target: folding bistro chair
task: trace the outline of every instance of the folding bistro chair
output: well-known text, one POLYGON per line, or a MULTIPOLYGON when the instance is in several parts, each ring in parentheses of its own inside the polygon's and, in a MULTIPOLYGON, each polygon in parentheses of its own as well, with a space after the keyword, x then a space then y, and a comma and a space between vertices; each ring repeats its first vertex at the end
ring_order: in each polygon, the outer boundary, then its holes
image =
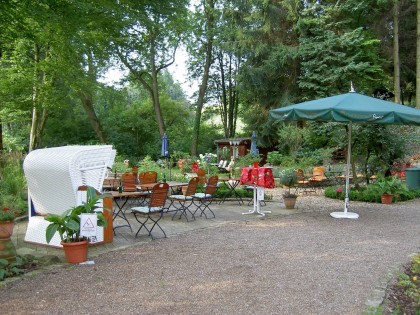
POLYGON ((302 190, 302 193, 306 193, 309 191, 313 191, 315 190, 311 189, 311 184, 309 180, 305 177, 304 172, 302 169, 295 169, 294 171, 296 174, 298 179, 295 193, 297 194, 300 191, 298 190, 302 190))
POLYGON ((207 210, 211 212, 213 216, 214 219, 216 217, 215 216, 214 212, 210 209, 210 205, 213 199, 213 196, 216 191, 218 187, 218 176, 211 176, 208 180, 206 185, 205 188, 205 192, 203 193, 196 193, 192 196, 193 198, 193 202, 196 206, 197 207, 193 214, 194 218, 195 217, 195 213, 199 210, 200 210, 200 216, 204 215, 207 220, 207 216, 205 212, 207 210), (197 201, 198 203, 194 202, 197 201))
POLYGON ((134 215, 135 219, 140 223, 140 227, 136 234, 136 238, 143 227, 148 231, 148 235, 154 239, 151 233, 155 226, 159 227, 163 233, 166 238, 166 233, 158 223, 162 217, 169 188, 169 185, 166 183, 157 183, 153 188, 150 194, 149 202, 147 206, 134 207, 130 209, 134 215), (153 222, 152 226, 150 229, 145 225, 149 220, 153 222))
POLYGON ((121 178, 123 189, 126 192, 132 192, 136 191, 136 182, 137 178, 136 174, 135 174, 131 172, 127 172, 123 173, 121 178))
MULTIPOLYGON (((126 172, 122 174, 121 181, 124 193, 125 192, 137 192, 137 187, 136 189, 137 181, 137 177, 136 173, 130 172, 126 172)), ((145 198, 149 196, 147 191, 142 194, 139 194, 135 196, 131 197, 128 203, 131 205, 136 205, 140 206, 144 204, 145 198)))
POLYGON ((187 215, 187 210, 195 221, 194 213, 189 209, 193 203, 193 196, 196 192, 197 186, 199 182, 199 177, 193 177, 190 181, 184 194, 171 195, 167 198, 171 201, 169 208, 174 205, 175 212, 172 219, 180 212, 180 219, 183 215, 189 222, 187 215))
POLYGON ((320 188, 321 192, 324 190, 324 187, 327 183, 327 179, 325 175, 325 172, 323 167, 315 167, 313 170, 312 178, 311 176, 309 179, 310 182, 314 188, 320 188))
POLYGON ((206 173, 204 169, 199 169, 196 171, 198 178, 199 176, 199 184, 206 184, 207 182, 206 173))
POLYGON ((157 172, 153 171, 145 171, 147 172, 143 172, 139 173, 139 183, 142 184, 157 183, 157 172))

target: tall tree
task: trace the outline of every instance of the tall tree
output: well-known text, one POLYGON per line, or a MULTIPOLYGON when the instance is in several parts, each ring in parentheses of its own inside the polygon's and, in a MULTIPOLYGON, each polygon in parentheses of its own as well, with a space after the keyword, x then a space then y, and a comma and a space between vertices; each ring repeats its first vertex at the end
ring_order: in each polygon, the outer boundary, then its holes
MULTIPOLYGON (((25 83, 31 79, 31 89, 32 115, 29 142, 29 151, 41 146, 41 140, 48 116, 54 108, 62 105, 65 101, 69 91, 69 85, 65 83, 72 82, 68 78, 70 73, 74 73, 73 69, 82 67, 78 62, 77 50, 75 46, 80 45, 80 36, 84 23, 80 23, 80 18, 85 11, 75 9, 81 7, 86 8, 89 3, 85 0, 74 2, 45 0, 40 2, 24 1, 16 3, 14 14, 18 8, 21 15, 19 26, 20 32, 15 34, 6 47, 7 60, 3 63, 9 70, 8 80, 20 73, 24 73, 27 79, 20 82, 25 83)), ((78 75, 72 78, 80 78, 78 75)))
POLYGON ((159 72, 171 65, 174 61, 176 50, 180 41, 184 36, 185 29, 188 24, 187 13, 188 0, 175 0, 159 2, 151 0, 139 2, 135 0, 128 0, 122 2, 126 9, 121 20, 123 29, 118 38, 114 38, 118 58, 130 72, 131 78, 143 85, 145 89, 149 92, 152 99, 156 118, 161 137, 165 131, 165 124, 161 108, 159 97, 159 93, 158 78, 159 72))
POLYGON ((197 156, 197 150, 199 139, 201 120, 203 106, 208 85, 211 64, 213 63, 213 47, 214 35, 216 31, 215 16, 215 0, 201 0, 202 14, 197 6, 196 10, 195 21, 196 25, 195 30, 195 40, 190 50, 195 50, 200 53, 196 55, 202 56, 201 52, 203 52, 205 56, 201 80, 199 88, 195 111, 195 117, 193 129, 193 134, 191 148, 191 156, 197 156), (202 43, 198 50, 196 49, 197 43, 202 43), (203 28, 199 27, 203 24, 203 28), (204 23, 201 23, 202 19, 204 23))
POLYGON ((416 62, 416 108, 420 108, 420 0, 416 0, 417 8, 417 30, 416 51, 416 57, 417 55, 416 62))
POLYGON ((399 44, 399 0, 394 0, 393 9, 393 53, 394 75, 394 93, 395 97, 394 101, 397 103, 401 103, 401 88, 400 71, 400 67, 399 44))
POLYGON ((298 84, 303 94, 303 98, 319 98, 340 93, 350 89, 350 82, 354 82, 357 88, 371 91, 384 78, 381 66, 382 60, 378 57, 379 41, 371 37, 371 35, 351 20, 343 20, 342 16, 348 12, 349 7, 345 5, 323 5, 316 3, 304 9, 298 25, 300 34, 299 39, 299 52, 301 63, 300 75, 298 84))

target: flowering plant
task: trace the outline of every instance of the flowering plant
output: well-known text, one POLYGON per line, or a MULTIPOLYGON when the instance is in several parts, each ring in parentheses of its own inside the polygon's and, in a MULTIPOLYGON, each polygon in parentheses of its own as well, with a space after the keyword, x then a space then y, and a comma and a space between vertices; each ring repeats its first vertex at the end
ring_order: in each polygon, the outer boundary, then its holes
POLYGON ((15 210, 10 209, 6 207, 4 207, 0 212, 0 222, 2 222, 13 221, 19 214, 19 212, 15 210))
POLYGON ((336 190, 337 198, 340 198, 342 193, 342 190, 340 186, 338 186, 336 190))

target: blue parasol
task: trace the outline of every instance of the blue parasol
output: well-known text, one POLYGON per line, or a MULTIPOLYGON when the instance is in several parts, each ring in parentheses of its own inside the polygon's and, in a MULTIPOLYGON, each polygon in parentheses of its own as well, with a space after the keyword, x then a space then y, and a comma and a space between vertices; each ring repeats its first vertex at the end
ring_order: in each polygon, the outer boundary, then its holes
POLYGON ((166 134, 165 132, 162 138, 162 139, 161 156, 165 158, 169 157, 168 144, 168 139, 166 134))
POLYGON ((251 143, 250 154, 253 156, 257 156, 259 155, 259 151, 257 147, 257 138, 256 131, 253 131, 251 139, 251 143))

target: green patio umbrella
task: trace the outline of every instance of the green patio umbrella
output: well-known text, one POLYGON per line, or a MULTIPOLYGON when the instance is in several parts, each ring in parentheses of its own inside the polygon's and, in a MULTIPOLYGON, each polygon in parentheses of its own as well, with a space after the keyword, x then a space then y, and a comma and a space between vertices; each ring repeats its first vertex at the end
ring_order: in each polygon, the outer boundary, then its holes
POLYGON ((338 122, 347 123, 349 127, 348 151, 346 173, 346 186, 344 208, 344 212, 334 212, 330 214, 335 218, 358 218, 358 213, 348 212, 349 202, 349 180, 351 149, 351 139, 352 123, 392 124, 411 125, 415 125, 420 126, 420 110, 356 93, 352 88, 351 92, 330 97, 305 102, 276 109, 270 111, 270 118, 276 121, 291 121, 308 120, 330 122, 338 122))

